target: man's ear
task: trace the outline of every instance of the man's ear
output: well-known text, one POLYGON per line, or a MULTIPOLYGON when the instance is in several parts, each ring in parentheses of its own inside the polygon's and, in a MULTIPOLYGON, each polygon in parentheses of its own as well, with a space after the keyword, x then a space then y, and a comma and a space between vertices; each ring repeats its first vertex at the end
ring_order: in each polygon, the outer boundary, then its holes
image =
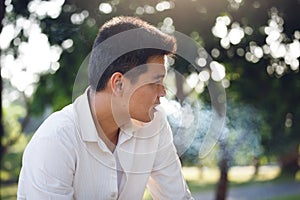
POLYGON ((123 74, 119 72, 116 72, 111 76, 110 81, 111 89, 114 94, 118 95, 122 95, 123 89, 123 82, 124 78, 123 74))

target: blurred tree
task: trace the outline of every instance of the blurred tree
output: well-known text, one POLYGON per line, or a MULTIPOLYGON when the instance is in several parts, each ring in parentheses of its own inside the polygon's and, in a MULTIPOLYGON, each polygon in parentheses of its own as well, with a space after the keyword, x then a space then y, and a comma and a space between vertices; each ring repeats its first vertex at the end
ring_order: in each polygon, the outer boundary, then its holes
MULTIPOLYGON (((4 153, 4 147, 2 145, 2 139, 4 135, 3 123, 2 114, 3 116, 2 101, 2 88, 3 88, 2 84, 2 80, 1 71, 0 72, 0 103, 1 101, 0 106, 0 162, 2 161, 2 157, 4 153)), ((1 1, 0 4, 0 21, 1 23, 4 17, 5 10, 5 6, 4 1, 1 1)), ((1 24, 0 22, 0 33, 1 33, 3 26, 2 22, 1 24)), ((0 55, 1 53, 1 48, 0 50, 0 55)), ((1 68, 1 63, 0 65, 0 70, 1 68)))
POLYGON ((286 154, 290 154, 289 159, 285 159, 282 163, 283 171, 293 174, 299 169, 297 162, 297 152, 300 138, 299 133, 300 127, 296 122, 300 115, 298 106, 299 92, 299 61, 300 53, 299 36, 300 25, 295 20, 300 17, 297 12, 300 8, 300 1, 243 1, 238 9, 232 9, 223 16, 229 16, 230 22, 227 27, 228 31, 229 42, 225 44, 226 37, 220 39, 220 55, 215 58, 223 63, 227 63, 227 78, 230 82, 230 86, 227 91, 229 96, 236 97, 237 100, 253 105, 262 112, 269 127, 265 127, 268 131, 262 132, 264 149, 266 154, 271 155, 278 155, 286 158, 286 154), (230 39, 230 34, 233 29, 238 26, 243 27, 245 35, 238 44, 234 44, 234 38, 230 39))
MULTIPOLYGON (((220 38, 219 44, 214 43, 214 40, 205 40, 213 43, 206 43, 206 48, 214 58, 226 66, 227 74, 223 83, 227 85, 227 96, 241 102, 253 105, 264 115, 265 125, 261 128, 262 142, 265 151, 264 154, 278 157, 282 167, 283 174, 288 173, 294 175, 299 168, 298 159, 299 154, 298 150, 300 137, 298 133, 300 127, 295 123, 300 114, 298 109, 299 89, 299 59, 300 55, 299 34, 300 27, 296 20, 300 16, 297 12, 300 8, 299 1, 229 1, 228 5, 224 7, 224 12, 220 13, 216 20, 212 31, 215 36, 220 38), (217 30, 219 26, 219 33, 217 30)), ((218 195, 217 199, 224 199, 226 194, 222 188, 226 186, 226 177, 221 177, 218 190, 218 195)), ((227 167, 226 156, 220 161, 222 174, 226 174, 227 167)), ((198 34, 202 36, 200 28, 198 34)))

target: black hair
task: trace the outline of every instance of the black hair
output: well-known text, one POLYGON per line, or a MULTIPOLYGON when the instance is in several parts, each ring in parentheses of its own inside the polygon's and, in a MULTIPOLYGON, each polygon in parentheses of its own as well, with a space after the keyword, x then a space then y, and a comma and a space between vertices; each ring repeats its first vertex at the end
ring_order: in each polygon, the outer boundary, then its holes
MULTIPOLYGON (((175 38, 162 32, 155 27, 140 19, 135 17, 128 17, 120 16, 112 19, 105 23, 99 30, 99 32, 95 40, 92 51, 89 64, 89 82, 92 89, 99 92, 105 88, 109 79, 115 72, 119 72, 123 74, 138 66, 145 64, 150 57, 174 54, 176 50, 176 42, 175 38), (116 35, 126 33, 120 37, 116 35)), ((145 67, 144 70, 137 70, 141 73, 145 72, 145 67)))

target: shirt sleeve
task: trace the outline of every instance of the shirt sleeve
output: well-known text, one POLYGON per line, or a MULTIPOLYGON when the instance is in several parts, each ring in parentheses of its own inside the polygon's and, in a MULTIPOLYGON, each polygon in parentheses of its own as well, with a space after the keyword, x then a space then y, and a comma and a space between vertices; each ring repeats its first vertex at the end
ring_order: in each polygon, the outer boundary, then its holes
POLYGON ((74 191, 72 185, 75 168, 75 161, 74 156, 70 147, 58 138, 41 137, 43 138, 35 138, 30 142, 25 151, 23 157, 23 164, 19 179, 18 192, 18 199, 30 199, 28 200, 43 199, 70 200, 73 199, 74 191))
POLYGON ((157 152, 153 170, 149 178, 147 186, 154 200, 165 200, 169 199, 176 200, 192 200, 192 198, 189 190, 182 174, 180 161, 176 153, 176 149, 173 143, 173 138, 171 129, 165 117, 163 123, 164 125, 161 131, 161 135, 159 147, 157 152))

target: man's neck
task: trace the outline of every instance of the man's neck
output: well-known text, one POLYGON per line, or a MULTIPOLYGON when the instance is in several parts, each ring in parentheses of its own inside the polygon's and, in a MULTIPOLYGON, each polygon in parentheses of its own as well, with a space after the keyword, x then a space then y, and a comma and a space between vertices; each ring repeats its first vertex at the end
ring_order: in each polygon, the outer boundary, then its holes
POLYGON ((119 131, 119 127, 117 123, 115 122, 111 107, 111 95, 108 93, 104 91, 105 92, 99 92, 95 93, 90 91, 89 94, 89 101, 90 107, 96 128, 97 128, 98 135, 104 142, 109 149, 113 152, 118 141, 119 131))

